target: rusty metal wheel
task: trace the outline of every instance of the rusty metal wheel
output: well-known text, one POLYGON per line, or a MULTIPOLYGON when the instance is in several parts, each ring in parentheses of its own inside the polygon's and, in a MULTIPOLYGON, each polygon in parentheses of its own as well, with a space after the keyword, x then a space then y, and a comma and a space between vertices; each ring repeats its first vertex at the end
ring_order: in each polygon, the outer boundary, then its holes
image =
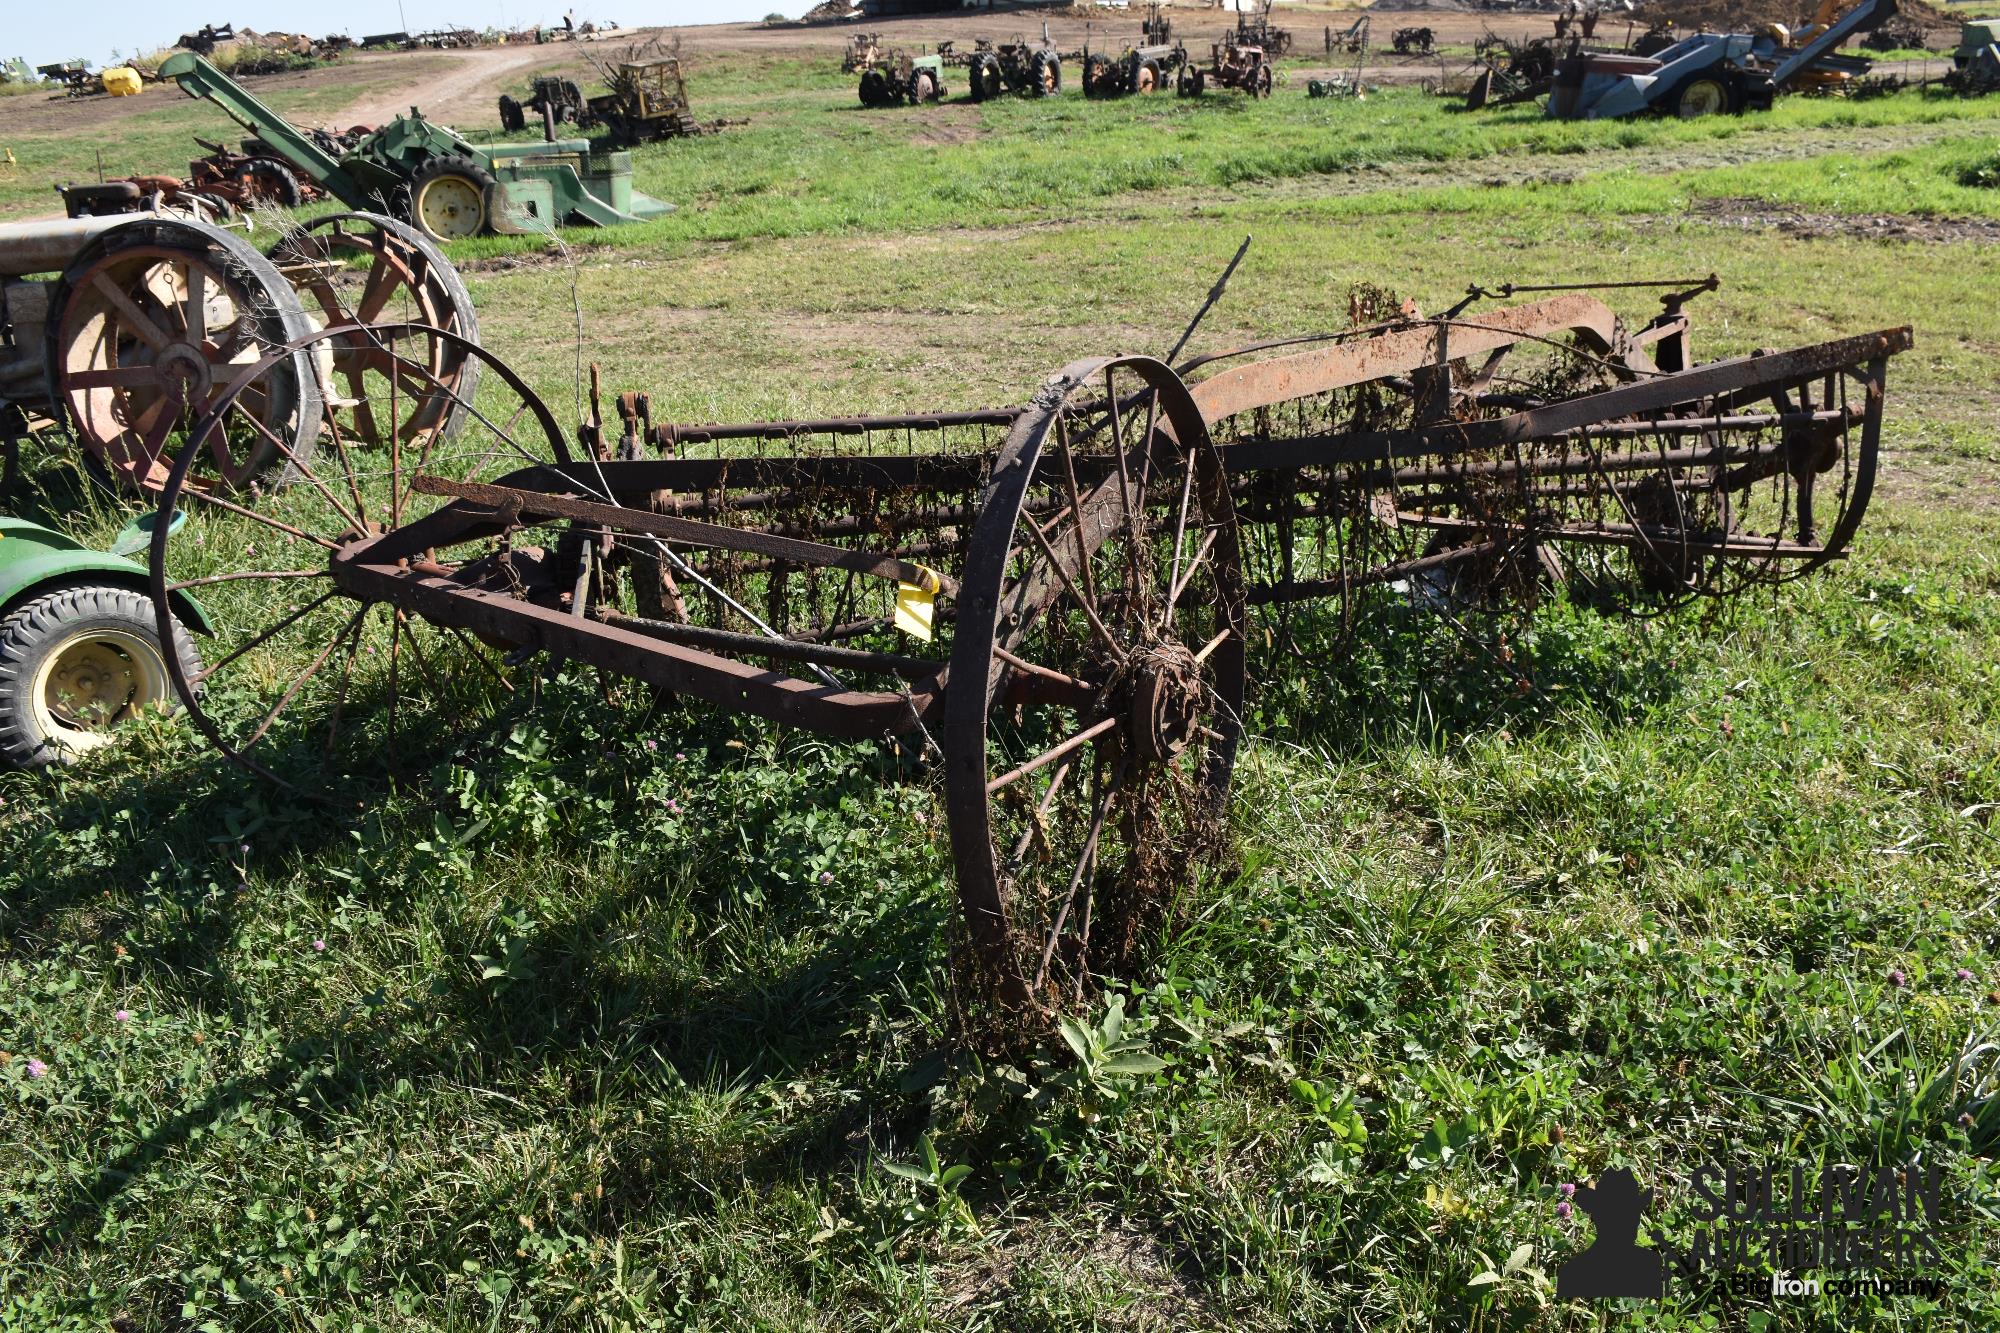
MULTIPOLYGON (((447 503, 416 488, 419 476, 489 482, 531 465, 570 459, 562 431, 545 405, 511 371, 465 340, 433 329, 380 324, 369 331, 393 355, 406 348, 422 356, 442 338, 457 356, 482 360, 481 392, 459 433, 421 432, 406 450, 401 414, 423 409, 388 376, 371 406, 385 426, 386 448, 354 448, 330 417, 327 442, 284 490, 239 501, 190 484, 205 445, 200 432, 227 418, 235 389, 256 372, 253 366, 197 423, 160 493, 163 511, 186 510, 187 522, 155 530, 149 570, 156 614, 169 615, 176 595, 198 596, 214 627, 203 653, 209 664, 194 675, 169 663, 170 682, 195 724, 225 756, 279 783, 312 793, 341 775, 423 764, 512 688, 502 646, 423 622, 407 610, 356 596, 335 577, 340 554, 360 541, 421 522, 447 503)), ((546 563, 546 549, 533 529, 419 550, 411 562, 448 576, 490 580, 501 597, 546 563)), ((310 355, 345 338, 346 328, 313 333, 294 348, 310 355)))
POLYGON ((1225 799, 1240 731, 1245 678, 1245 601, 1233 501, 1218 458, 1191 397, 1170 368, 1148 357, 1079 360, 1050 379, 1015 426, 995 465, 970 541, 945 704, 944 745, 952 845, 977 989, 1007 1014, 1046 1014, 1086 993, 1094 978, 1128 972, 1183 901, 1191 881, 1223 847, 1225 799))
POLYGON ((277 270, 236 233, 187 219, 147 218, 120 225, 92 240, 63 273, 51 294, 46 347, 52 400, 60 405, 89 467, 126 490, 157 490, 165 481, 175 434, 218 403, 245 367, 263 365, 260 375, 229 398, 229 416, 206 437, 208 456, 192 470, 193 485, 236 490, 280 462, 276 480, 284 480, 316 445, 322 409, 317 377, 303 354, 271 358, 269 352, 311 332, 298 297, 277 270))
POLYGON ((328 407, 351 442, 377 447, 387 443, 377 404, 398 403, 386 380, 392 365, 399 366, 400 392, 412 410, 396 412, 405 449, 416 445, 423 434, 439 430, 449 433, 462 423, 476 394, 479 360, 457 352, 449 334, 477 344, 478 326, 471 300, 455 270, 437 247, 417 229, 381 214, 347 213, 322 217, 286 234, 270 252, 270 259, 297 289, 311 319, 322 329, 343 325, 406 324, 439 329, 422 347, 407 342, 393 358, 361 328, 326 344, 332 378, 328 407))

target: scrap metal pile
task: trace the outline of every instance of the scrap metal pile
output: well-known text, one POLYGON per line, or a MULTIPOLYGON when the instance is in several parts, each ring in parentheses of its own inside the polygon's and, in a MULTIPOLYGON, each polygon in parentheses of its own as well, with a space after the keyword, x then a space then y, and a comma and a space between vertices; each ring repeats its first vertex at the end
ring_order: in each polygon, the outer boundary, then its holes
POLYGON ((1386 608, 1422 606, 1448 619, 1558 596, 1603 609, 1650 608, 1788 582, 1843 556, 1869 503, 1890 358, 1912 345, 1907 328, 1698 363, 1685 308, 1712 280, 1646 286, 1663 293, 1655 315, 1635 328, 1581 289, 1502 288, 1538 299, 1494 307, 1480 290, 1436 318, 1385 299, 1344 330, 1269 341, 1205 356, 1085 355, 1046 377, 1018 408, 696 426, 654 422, 649 396, 629 392, 571 434, 518 376, 470 341, 407 325, 327 330, 291 343, 272 362, 342 346, 386 377, 348 392, 372 413, 372 439, 329 430, 315 452, 287 451, 285 484, 253 499, 217 484, 207 433, 256 379, 248 368, 213 396, 162 488, 161 507, 192 519, 155 532, 150 577, 164 626, 174 597, 198 593, 216 629, 197 678, 169 663, 192 720, 227 755, 311 790, 467 730, 549 655, 724 709, 937 762, 963 925, 955 962, 972 1005, 1019 1031, 1136 965, 1225 843, 1226 802, 1254 668, 1275 642, 1327 661, 1386 608), (477 395, 427 368, 439 346, 482 367, 477 395))

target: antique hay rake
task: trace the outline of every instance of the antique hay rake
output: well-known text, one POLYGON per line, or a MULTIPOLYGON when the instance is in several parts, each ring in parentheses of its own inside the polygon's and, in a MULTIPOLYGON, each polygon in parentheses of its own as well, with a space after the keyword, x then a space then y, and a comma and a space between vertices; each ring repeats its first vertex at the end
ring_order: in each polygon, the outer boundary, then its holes
MULTIPOLYGON (((1566 595, 1635 610, 1797 578, 1844 554, 1873 488, 1887 359, 1912 345, 1907 328, 1696 365, 1683 305, 1712 282, 1670 285, 1660 313, 1637 329, 1579 290, 1475 312, 1479 292, 1441 318, 1404 313, 1337 333, 1274 341, 1179 363, 1123 354, 1072 361, 1016 409, 699 426, 653 424, 645 395, 623 395, 614 427, 592 416, 571 439, 517 375, 469 341, 455 344, 486 366, 472 401, 410 359, 374 410, 388 421, 464 419, 461 430, 383 431, 384 448, 332 437, 290 485, 251 506, 188 483, 192 444, 169 477, 162 502, 202 521, 158 526, 151 559, 156 601, 198 592, 219 628, 207 669, 174 682, 194 722, 225 754, 272 777, 312 781, 441 732, 511 688, 515 670, 539 652, 817 733, 938 751, 964 930, 963 977, 1003 1015, 1047 1014, 1102 977, 1126 972, 1201 865, 1219 853, 1248 680, 1253 615, 1279 635, 1300 615, 1351 628, 1372 599, 1407 598, 1450 612, 1566 595)), ((412 325, 317 334, 376 341, 389 365, 441 335, 412 325)))

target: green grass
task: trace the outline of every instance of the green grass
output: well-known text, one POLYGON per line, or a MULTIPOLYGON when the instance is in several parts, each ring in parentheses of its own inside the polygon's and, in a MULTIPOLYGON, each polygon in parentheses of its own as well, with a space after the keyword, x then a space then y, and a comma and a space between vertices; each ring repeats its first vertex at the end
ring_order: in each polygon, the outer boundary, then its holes
MULTIPOLYGON (((1708 1154, 1940 1160, 1948 1170, 1947 1299, 1799 1307, 1801 1326, 1985 1327, 1994 1321, 1993 1114, 1948 1079, 1957 1052, 1993 1034, 2000 731, 2000 513, 1992 492, 2000 335, 1982 248, 1724 230, 1689 215, 1693 200, 1744 194, 1820 211, 1993 215, 1949 173, 1979 153, 1978 124, 1937 123, 1924 143, 1771 162, 1686 166, 1677 124, 1568 182, 1345 190, 1341 172, 1205 179, 1236 153, 1287 153, 1283 121, 1317 105, 1115 107, 1097 130, 1064 118, 1073 170, 996 218, 931 210, 958 162, 1055 162, 1036 113, 1104 110, 1002 103, 972 152, 911 145, 925 114, 864 116, 748 63, 716 69, 713 115, 768 104, 768 123, 642 154, 647 171, 782 182, 791 205, 725 195, 660 227, 590 235, 579 263, 471 273, 487 342, 569 414, 572 282, 609 390, 649 389, 660 419, 719 420, 1016 402, 1073 356, 1169 344, 1244 231, 1258 239, 1196 346, 1344 324, 1350 284, 1375 280, 1439 310, 1467 284, 1720 273, 1725 289, 1692 305, 1704 357, 1913 322, 1919 345, 1891 366, 1885 488, 1847 564, 1782 594, 1635 623, 1555 606, 1511 645, 1534 687, 1519 695, 1456 637, 1405 608, 1380 609, 1348 654, 1261 657, 1262 695, 1231 809, 1239 861, 1126 998, 1137 1040, 1166 1067, 1092 1086, 1061 1046, 1009 1073, 951 1055, 946 949, 954 903, 940 807, 872 747, 838 745, 562 673, 399 788, 337 813, 218 766, 181 722, 140 725, 118 749, 65 772, 0 778, 0 1329, 293 1328, 1755 1328, 1770 1307, 1698 1294, 1658 1308, 1545 1307, 1537 1282, 1590 1234, 1556 1215, 1557 1187, 1624 1161, 1665 1190, 1659 1235, 1684 1231, 1688 1196, 1671 1178, 1708 1154), (1097 191, 1092 173, 1196 125, 1200 160, 1153 191, 1097 191), (1525 1244, 1529 1267, 1471 1286, 1525 1244)), ((67 458, 34 456, 21 508, 102 540, 125 516, 81 487, 67 458)), ((1383 101, 1382 141, 1411 145, 1462 120, 1415 98, 1383 101)), ((1891 132, 1931 107, 1894 100, 1841 108, 1891 132)))

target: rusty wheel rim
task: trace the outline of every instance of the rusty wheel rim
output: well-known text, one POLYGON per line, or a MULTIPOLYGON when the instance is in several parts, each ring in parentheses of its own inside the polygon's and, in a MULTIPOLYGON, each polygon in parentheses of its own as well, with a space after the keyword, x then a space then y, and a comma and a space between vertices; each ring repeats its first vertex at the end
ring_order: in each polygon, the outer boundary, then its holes
MULTIPOLYGON (((286 237, 270 256, 291 281, 318 327, 388 324, 419 326, 464 333, 468 318, 415 237, 397 235, 383 220, 357 215, 337 215, 317 220, 286 237)), ((322 372, 328 376, 328 411, 340 421, 349 441, 372 447, 387 444, 380 406, 388 401, 386 376, 397 373, 405 408, 398 416, 401 445, 418 446, 424 434, 448 426, 453 395, 476 362, 453 353, 446 339, 432 338, 425 347, 407 339, 393 359, 361 330, 323 344, 322 372)))
POLYGON ((1191 399, 1169 369, 1147 357, 1077 362, 1050 381, 1003 448, 972 539, 946 701, 947 792, 961 900, 980 989, 1004 1009, 1041 1014, 1075 1002, 1104 975, 1130 972, 1194 878, 1225 844, 1222 811, 1239 734, 1245 674, 1244 599, 1234 511, 1219 461, 1191 399))
MULTIPOLYGON (((282 491, 231 498, 188 483, 203 437, 229 411, 228 392, 194 426, 161 493, 163 511, 186 510, 188 522, 156 528, 149 567, 156 615, 168 625, 177 596, 198 597, 216 627, 198 675, 170 662, 172 687, 197 727, 224 756, 281 785, 317 795, 335 776, 393 770, 429 752, 513 691, 502 645, 481 642, 464 632, 429 625, 410 611, 354 596, 336 578, 335 561, 353 545, 434 516, 446 503, 415 488, 419 475, 490 481, 529 466, 570 459, 561 431, 545 405, 505 367, 456 334, 418 326, 377 326, 364 332, 391 356, 406 346, 420 354, 441 339, 455 355, 483 361, 482 391, 465 428, 449 436, 430 431, 405 451, 395 430, 386 449, 351 448, 331 420, 327 443, 282 491)), ((532 530, 424 549, 411 561, 444 577, 492 568, 496 551, 512 543, 533 548, 537 536, 532 530)), ((400 422, 412 407, 391 378, 374 408, 385 422, 400 422)), ((358 332, 345 325, 296 341, 288 351, 317 352, 358 332)))
MULTIPOLYGON (((257 308, 262 297, 216 262, 166 245, 128 247, 102 256, 73 280, 76 296, 63 311, 61 391, 84 454, 118 482, 136 490, 157 490, 167 478, 169 441, 176 431, 223 400, 226 388, 244 367, 258 365, 266 351, 257 308)), ((295 374, 294 364, 273 359, 266 372, 230 395, 226 414, 208 435, 197 483, 238 490, 283 453, 294 409, 270 389, 270 377, 295 374)))

